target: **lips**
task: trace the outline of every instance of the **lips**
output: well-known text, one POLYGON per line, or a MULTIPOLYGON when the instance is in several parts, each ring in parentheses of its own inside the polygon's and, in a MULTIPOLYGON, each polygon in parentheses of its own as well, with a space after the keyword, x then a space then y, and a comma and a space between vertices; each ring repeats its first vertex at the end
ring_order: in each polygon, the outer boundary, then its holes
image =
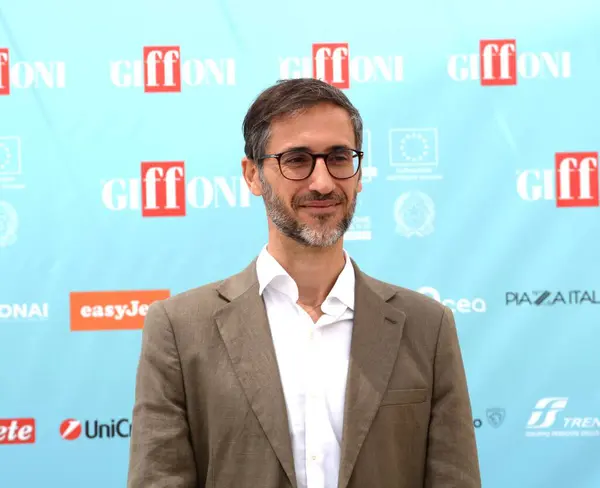
POLYGON ((318 208, 324 208, 336 206, 340 203, 336 201, 313 201, 315 202, 310 202, 306 204, 302 205, 303 207, 318 208))

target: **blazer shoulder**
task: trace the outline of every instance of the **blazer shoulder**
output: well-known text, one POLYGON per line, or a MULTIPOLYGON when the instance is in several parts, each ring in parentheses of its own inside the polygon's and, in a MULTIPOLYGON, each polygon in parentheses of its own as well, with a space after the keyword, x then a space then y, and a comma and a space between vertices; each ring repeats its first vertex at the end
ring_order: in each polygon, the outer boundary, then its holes
POLYGON ((223 300, 220 296, 217 290, 224 280, 219 280, 180 292, 168 298, 158 301, 164 308, 171 322, 175 322, 184 318, 197 317, 209 317, 223 304, 223 300))
POLYGON ((434 316, 440 318, 444 311, 448 312, 447 307, 433 298, 416 291, 397 285, 382 281, 366 275, 365 276, 369 285, 393 306, 403 311, 408 315, 412 315, 423 316, 424 314, 429 317, 434 316))

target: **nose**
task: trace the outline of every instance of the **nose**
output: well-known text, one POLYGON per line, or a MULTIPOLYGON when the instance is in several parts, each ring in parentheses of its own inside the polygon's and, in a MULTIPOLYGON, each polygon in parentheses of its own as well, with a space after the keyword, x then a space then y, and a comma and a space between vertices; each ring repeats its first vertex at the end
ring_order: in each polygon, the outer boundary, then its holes
POLYGON ((314 170, 310 177, 310 181, 309 190, 316 191, 324 195, 332 192, 335 188, 335 183, 327 168, 323 157, 319 157, 316 162, 314 170))

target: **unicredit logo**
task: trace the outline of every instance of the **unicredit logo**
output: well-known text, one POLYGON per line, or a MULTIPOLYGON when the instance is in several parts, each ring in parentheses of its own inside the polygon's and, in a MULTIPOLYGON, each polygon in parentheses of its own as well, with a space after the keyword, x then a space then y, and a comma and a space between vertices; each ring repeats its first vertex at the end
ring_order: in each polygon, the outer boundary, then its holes
POLYGON ((78 438, 81 434, 82 430, 81 423, 77 420, 71 419, 63 421, 60 427, 60 433, 62 438, 66 440, 74 440, 78 438))
POLYGON ((131 422, 127 419, 123 418, 118 420, 112 419, 107 423, 103 423, 98 420, 87 420, 83 422, 75 419, 68 419, 62 422, 60 426, 60 435, 65 440, 72 441, 77 439, 82 435, 88 439, 102 439, 125 438, 129 438, 131 434, 131 422))

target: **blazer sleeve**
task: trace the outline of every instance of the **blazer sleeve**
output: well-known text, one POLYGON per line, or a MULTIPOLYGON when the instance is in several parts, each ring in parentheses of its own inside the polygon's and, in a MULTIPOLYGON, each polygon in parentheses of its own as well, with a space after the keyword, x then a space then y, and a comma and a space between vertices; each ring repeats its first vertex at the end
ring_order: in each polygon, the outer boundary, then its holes
POLYGON ((451 310, 445 305, 441 320, 433 367, 434 372, 431 416, 429 430, 424 488, 481 488, 481 483, 478 458, 472 412, 463 362, 458 340, 454 317, 451 310))
POLYGON ((180 360, 172 326, 164 306, 161 302, 155 302, 148 309, 143 330, 141 353, 137 370, 130 447, 130 455, 127 488, 198 488, 197 476, 186 411, 185 394, 180 360))

